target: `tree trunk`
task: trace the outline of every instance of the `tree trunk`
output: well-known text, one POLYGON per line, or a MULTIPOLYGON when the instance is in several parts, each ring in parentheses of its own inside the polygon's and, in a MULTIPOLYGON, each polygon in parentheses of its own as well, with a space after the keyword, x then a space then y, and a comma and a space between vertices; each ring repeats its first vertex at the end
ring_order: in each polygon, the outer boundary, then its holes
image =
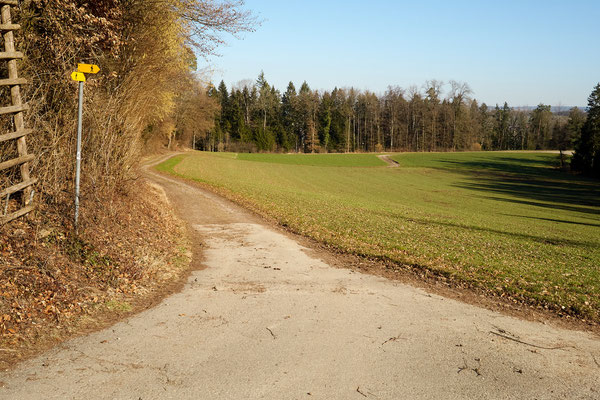
POLYGON ((390 152, 393 152, 393 148, 394 130, 394 126, 395 120, 394 122, 394 117, 393 108, 392 110, 392 116, 390 134, 390 152))
POLYGON ((349 153, 350 139, 350 116, 348 116, 347 123, 347 140, 346 149, 346 153, 349 153))

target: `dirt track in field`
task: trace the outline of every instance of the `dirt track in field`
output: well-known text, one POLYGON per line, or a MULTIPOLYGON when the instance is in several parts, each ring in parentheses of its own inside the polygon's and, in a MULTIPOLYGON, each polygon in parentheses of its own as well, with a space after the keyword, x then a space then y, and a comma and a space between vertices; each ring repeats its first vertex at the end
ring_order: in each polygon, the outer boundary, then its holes
POLYGON ((377 157, 388 164, 388 167, 394 168, 399 167, 399 163, 396 161, 392 159, 390 155, 378 155, 377 157))
POLYGON ((203 244, 203 252, 194 256, 206 268, 193 272, 183 290, 165 299, 161 304, 100 332, 72 340, 0 376, 0 398, 13 399, 399 399, 600 399, 600 340, 591 333, 579 332, 515 318, 436 295, 398 282, 330 266, 290 236, 218 196, 187 183, 148 172, 152 180, 163 187, 182 218, 190 224, 194 242, 203 244))

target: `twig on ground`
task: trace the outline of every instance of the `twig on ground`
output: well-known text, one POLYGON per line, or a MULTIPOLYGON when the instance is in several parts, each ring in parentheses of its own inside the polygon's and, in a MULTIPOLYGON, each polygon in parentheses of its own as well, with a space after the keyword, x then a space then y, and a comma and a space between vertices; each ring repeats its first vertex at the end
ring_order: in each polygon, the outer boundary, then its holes
POLYGON ((6 265, 6 267, 0 269, 1 271, 6 272, 16 270, 36 270, 37 268, 29 266, 20 266, 10 265, 6 265))
POLYGON ((266 328, 272 336, 274 340, 275 338, 276 340, 276 336, 270 328, 266 327, 266 328))
POLYGON ((364 397, 367 397, 367 395, 360 390, 360 386, 358 386, 356 390, 356 391, 364 397))
POLYGON ((490 333, 503 338, 525 345, 541 349, 550 350, 554 350, 563 349, 569 347, 574 347, 572 346, 566 346, 546 347, 537 345, 525 342, 507 335, 498 332, 492 331, 490 331, 490 333))
POLYGON ((591 356, 595 364, 600 368, 600 364, 594 355, 590 353, 591 356))
POLYGON ((381 344, 382 346, 389 342, 393 342, 398 340, 402 337, 399 336, 395 336, 397 337, 392 337, 385 341, 381 344))
POLYGON ((462 371, 470 369, 470 368, 467 363, 465 359, 464 362, 464 366, 460 367, 458 367, 458 369, 457 373, 459 373, 459 375, 462 371))
POLYGON ((12 271, 31 271, 40 272, 45 274, 54 279, 55 278, 54 274, 45 268, 38 267, 32 266, 23 266, 11 265, 7 265, 3 268, 0 268, 0 273, 6 273, 12 271))

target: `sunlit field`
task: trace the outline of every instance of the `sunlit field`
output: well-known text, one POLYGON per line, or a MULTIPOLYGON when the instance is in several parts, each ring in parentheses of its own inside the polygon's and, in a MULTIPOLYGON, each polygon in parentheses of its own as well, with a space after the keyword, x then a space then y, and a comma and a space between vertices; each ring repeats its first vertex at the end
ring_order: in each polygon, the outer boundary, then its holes
POLYGON ((195 152, 173 158, 158 166, 160 170, 198 181, 297 232, 350 253, 390 260, 401 266, 426 269, 499 294, 505 294, 591 319, 600 320, 600 183, 581 178, 557 170, 557 154, 516 152, 437 153, 409 153, 392 155, 400 167, 392 168, 372 154, 344 155, 219 154, 195 152))

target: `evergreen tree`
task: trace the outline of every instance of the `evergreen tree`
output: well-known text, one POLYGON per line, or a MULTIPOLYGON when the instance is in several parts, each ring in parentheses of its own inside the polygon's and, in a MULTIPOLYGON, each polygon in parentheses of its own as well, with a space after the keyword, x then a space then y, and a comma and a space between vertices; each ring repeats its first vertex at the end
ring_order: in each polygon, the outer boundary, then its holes
POLYGON ((218 106, 218 110, 215 112, 214 117, 215 122, 214 124, 214 128, 208 132, 205 144, 205 149, 208 151, 217 151, 217 144, 221 142, 223 134, 221 127, 221 122, 222 118, 220 102, 220 95, 217 89, 211 84, 209 84, 207 95, 209 98, 214 99, 218 106))
POLYGON ((481 137, 480 135, 479 141, 481 145, 483 150, 488 150, 493 148, 491 140, 494 134, 494 120, 490 115, 488 107, 486 103, 484 103, 479 107, 478 122, 481 128, 480 131, 481 137))
POLYGON ((581 130, 581 135, 577 143, 575 153, 572 160, 571 167, 575 170, 600 178, 600 82, 594 88, 588 99, 588 113, 587 118, 581 130))
POLYGON ((289 82, 286 92, 282 95, 282 104, 281 108, 282 112, 282 124, 289 142, 290 146, 293 144, 296 151, 299 151, 299 135, 300 123, 299 118, 297 93, 293 82, 289 82))
POLYGON ((496 121, 496 125, 494 131, 494 146, 496 149, 505 150, 509 148, 509 125, 510 113, 511 111, 506 101, 501 110, 497 104, 495 110, 496 121))
POLYGON ((346 143, 350 116, 346 114, 346 100, 345 91, 335 88, 331 94, 332 103, 331 118, 330 135, 328 149, 336 151, 346 151, 346 143))
POLYGON ((323 150, 327 151, 328 149, 330 138, 330 132, 332 120, 331 111, 332 106, 332 102, 331 95, 327 93, 324 93, 319 108, 319 140, 322 146, 323 150))
POLYGON ((231 129, 231 116, 228 91, 226 85, 222 79, 219 85, 217 92, 217 95, 220 101, 221 106, 220 127, 221 132, 224 134, 226 143, 230 141, 229 140, 231 129))
POLYGON ((229 98, 229 105, 228 103, 229 113, 228 111, 229 116, 231 133, 231 139, 235 141, 241 141, 245 139, 246 125, 244 120, 243 103, 243 97, 242 92, 238 90, 233 90, 229 98))
POLYGON ((561 136, 558 138, 557 145, 560 150, 566 150, 572 147, 581 135, 581 131, 586 120, 586 114, 581 110, 577 107, 573 107, 569 112, 568 120, 561 136))
POLYGON ((278 91, 268 83, 262 70, 257 79, 252 92, 250 96, 254 105, 254 110, 252 117, 253 133, 254 141, 260 150, 271 151, 275 151, 278 145, 284 148, 289 145, 283 130, 281 119, 281 97, 278 91))
POLYGON ((251 122, 251 111, 253 107, 253 104, 255 100, 255 88, 252 88, 252 92, 248 87, 249 86, 244 86, 242 90, 242 107, 244 115, 244 121, 247 126, 249 126, 251 122))
POLYGON ((265 76, 262 70, 256 82, 256 87, 258 91, 258 105, 262 118, 262 128, 264 132, 267 127, 267 117, 269 109, 269 99, 271 90, 270 86, 266 80, 265 76))
POLYGON ((428 122, 425 128, 430 141, 426 144, 428 151, 435 151, 438 139, 438 120, 440 104, 440 97, 442 82, 436 80, 432 80, 427 82, 425 86, 426 90, 426 95, 425 99, 427 118, 428 122))

